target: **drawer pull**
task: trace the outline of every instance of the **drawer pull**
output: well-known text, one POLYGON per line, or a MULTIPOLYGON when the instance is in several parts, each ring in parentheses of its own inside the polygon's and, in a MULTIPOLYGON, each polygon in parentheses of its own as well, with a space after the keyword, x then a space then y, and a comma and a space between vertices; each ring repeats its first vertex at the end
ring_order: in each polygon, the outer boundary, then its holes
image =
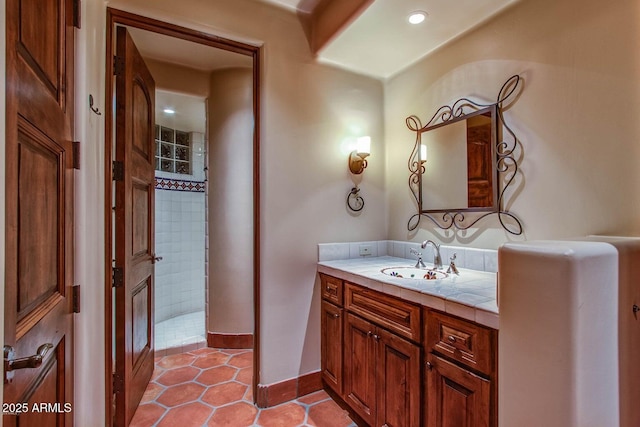
POLYGON ((326 287, 326 291, 329 292, 331 291, 331 288, 328 284, 326 287))
POLYGON ((448 337, 448 341, 452 343, 456 343, 456 337, 452 335, 451 335, 449 336, 448 337))
POLYGON ((338 318, 341 316, 337 313, 334 313, 333 316, 334 318, 338 318))

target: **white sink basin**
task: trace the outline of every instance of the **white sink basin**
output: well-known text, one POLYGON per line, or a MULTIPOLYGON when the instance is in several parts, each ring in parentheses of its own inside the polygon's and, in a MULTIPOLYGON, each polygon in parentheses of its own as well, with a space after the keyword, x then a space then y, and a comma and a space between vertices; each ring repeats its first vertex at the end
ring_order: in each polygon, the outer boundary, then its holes
POLYGON ((448 274, 442 271, 423 268, 407 267, 389 267, 381 270, 381 272, 389 276, 401 278, 404 278, 420 280, 433 280, 442 279, 448 277, 448 274))

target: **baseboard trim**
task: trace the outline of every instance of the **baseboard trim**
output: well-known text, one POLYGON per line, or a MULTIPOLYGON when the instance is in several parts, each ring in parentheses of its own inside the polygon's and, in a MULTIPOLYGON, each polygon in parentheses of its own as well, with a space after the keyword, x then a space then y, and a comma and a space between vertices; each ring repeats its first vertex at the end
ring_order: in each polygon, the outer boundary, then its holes
POLYGON ((277 405, 320 390, 323 388, 321 376, 321 371, 317 371, 309 374, 307 374, 281 382, 268 385, 259 384, 257 390, 256 405, 261 408, 265 408, 277 405))
POLYGON ((253 349, 253 334, 224 334, 211 332, 207 332, 207 346, 213 348, 242 349, 253 349))

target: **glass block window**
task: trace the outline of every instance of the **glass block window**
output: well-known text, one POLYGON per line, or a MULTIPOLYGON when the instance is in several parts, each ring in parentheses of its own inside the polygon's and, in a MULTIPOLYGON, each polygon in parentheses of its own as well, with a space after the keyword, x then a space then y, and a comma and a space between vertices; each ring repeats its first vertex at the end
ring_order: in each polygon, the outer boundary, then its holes
POLYGON ((191 174, 191 155, 190 134, 186 132, 158 125, 155 126, 156 162, 155 168, 160 171, 183 174, 191 174))

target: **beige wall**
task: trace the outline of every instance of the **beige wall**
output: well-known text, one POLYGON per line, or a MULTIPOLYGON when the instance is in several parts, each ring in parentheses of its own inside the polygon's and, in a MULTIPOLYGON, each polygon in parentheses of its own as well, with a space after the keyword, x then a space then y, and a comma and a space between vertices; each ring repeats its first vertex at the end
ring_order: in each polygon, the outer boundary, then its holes
POLYGON ((156 88, 180 93, 198 96, 205 98, 209 95, 209 73, 191 68, 152 59, 146 57, 145 63, 153 76, 156 84, 156 88))
POLYGON ((603 7, 602 2, 569 0, 522 1, 487 24, 439 50, 385 83, 385 135, 387 159, 387 204, 389 208, 389 238, 401 240, 434 237, 448 242, 455 241, 476 247, 495 248, 507 240, 558 238, 596 233, 632 235, 640 233, 640 199, 636 196, 640 183, 640 169, 637 165, 640 154, 638 117, 640 112, 640 19, 640 3, 634 0, 621 0, 603 7), (472 96, 482 100, 494 100, 501 85, 510 76, 517 73, 524 77, 524 90, 505 115, 522 143, 521 175, 515 190, 507 194, 508 206, 522 219, 525 233, 520 239, 503 232, 496 218, 481 222, 482 233, 462 233, 456 238, 436 229, 424 219, 418 234, 409 234, 405 224, 416 209, 408 193, 406 162, 414 140, 403 121, 408 115, 417 114, 426 121, 439 106, 451 103, 461 96, 472 96))
POLYGON ((242 41, 263 45, 261 124, 261 319, 261 383, 270 384, 318 370, 320 366, 319 337, 319 294, 316 283, 317 242, 382 239, 386 237, 386 210, 384 202, 383 88, 381 82, 315 63, 295 13, 247 0, 185 1, 178 3, 168 0, 159 0, 151 4, 144 0, 109 1, 111 6, 242 41), (345 198, 352 185, 347 168, 347 154, 341 151, 341 143, 347 136, 369 134, 372 138, 372 153, 361 186, 367 205, 360 216, 350 216, 345 207, 345 198))
POLYGON ((208 212, 209 248, 208 263, 208 331, 219 334, 242 334, 253 333, 254 328, 253 303, 253 231, 253 171, 249 166, 253 157, 253 70, 249 68, 214 71, 210 77, 210 95, 208 113, 209 140, 208 147, 208 212))

